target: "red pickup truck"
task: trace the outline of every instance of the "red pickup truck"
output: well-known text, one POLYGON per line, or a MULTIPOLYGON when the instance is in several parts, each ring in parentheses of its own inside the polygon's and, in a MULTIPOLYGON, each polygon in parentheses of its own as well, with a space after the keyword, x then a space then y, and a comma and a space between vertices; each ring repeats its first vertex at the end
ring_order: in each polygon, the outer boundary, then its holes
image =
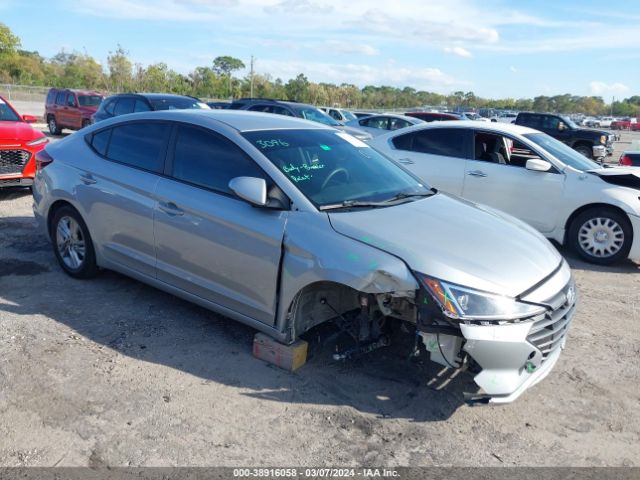
MULTIPOLYGON (((637 126, 637 122, 636 119, 626 118, 622 118, 624 119, 619 119, 612 122, 610 128, 614 130, 631 130, 633 126, 637 126)), ((634 128, 637 129, 638 127, 634 128)))

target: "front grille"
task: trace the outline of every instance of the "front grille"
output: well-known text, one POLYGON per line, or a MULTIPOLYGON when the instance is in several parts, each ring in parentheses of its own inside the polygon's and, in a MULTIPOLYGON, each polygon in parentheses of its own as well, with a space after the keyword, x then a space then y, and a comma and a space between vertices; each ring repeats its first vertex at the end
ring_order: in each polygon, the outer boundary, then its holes
POLYGON ((553 351, 560 346, 568 331, 569 326, 575 313, 576 303, 567 301, 565 296, 565 302, 555 309, 545 314, 543 318, 535 322, 530 331, 527 340, 541 351, 542 355, 542 361, 546 360, 553 351))
POLYGON ((21 173, 24 167, 29 160, 31 155, 30 152, 23 150, 0 150, 0 175, 21 173))

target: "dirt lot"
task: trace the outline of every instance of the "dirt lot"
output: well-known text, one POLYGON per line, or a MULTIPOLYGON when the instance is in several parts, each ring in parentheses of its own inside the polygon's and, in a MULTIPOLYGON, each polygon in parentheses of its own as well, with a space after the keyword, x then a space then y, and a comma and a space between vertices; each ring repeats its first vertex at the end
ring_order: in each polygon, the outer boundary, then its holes
POLYGON ((120 275, 106 271, 93 281, 78 281, 65 276, 57 266, 49 244, 36 229, 31 212, 31 198, 27 191, 0 191, 0 466, 202 465, 247 466, 320 465, 421 465, 492 466, 503 465, 640 466, 640 266, 629 261, 614 268, 593 268, 564 252, 573 268, 582 298, 561 360, 548 378, 513 404, 501 407, 469 407, 462 404, 462 392, 474 388, 469 375, 458 375, 442 391, 434 388, 443 382, 438 369, 407 360, 407 345, 397 345, 346 365, 331 361, 331 349, 314 347, 308 364, 295 373, 286 373, 251 357, 253 330, 120 275))

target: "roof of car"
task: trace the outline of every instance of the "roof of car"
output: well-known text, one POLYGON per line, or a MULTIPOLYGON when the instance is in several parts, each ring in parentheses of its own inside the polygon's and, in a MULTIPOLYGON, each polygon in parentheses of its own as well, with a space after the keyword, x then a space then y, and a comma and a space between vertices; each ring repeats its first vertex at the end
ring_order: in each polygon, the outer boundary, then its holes
POLYGON ((129 114, 100 122, 99 125, 110 123, 119 123, 116 119, 127 121, 136 119, 149 119, 182 121, 205 126, 209 125, 213 126, 218 123, 223 123, 240 132, 264 130, 285 129, 331 129, 331 127, 315 122, 299 118, 268 113, 239 110, 187 109, 177 109, 129 114))
POLYGON ((357 120, 363 120, 378 117, 388 117, 401 119, 406 120, 411 122, 415 122, 417 120, 419 121, 420 119, 416 117, 409 116, 401 114, 389 113, 382 113, 378 114, 371 114, 370 116, 357 120))
POLYGON ((58 87, 53 87, 48 91, 59 91, 70 92, 83 95, 98 95, 102 96, 103 94, 95 90, 89 90, 77 89, 58 87))
POLYGON ((380 136, 376 140, 386 136, 394 136, 400 134, 408 133, 425 129, 450 128, 474 128, 486 131, 507 134, 520 134, 539 133, 539 131, 534 129, 518 125, 496 122, 486 122, 470 120, 461 120, 453 122, 437 122, 423 123, 415 125, 380 136))

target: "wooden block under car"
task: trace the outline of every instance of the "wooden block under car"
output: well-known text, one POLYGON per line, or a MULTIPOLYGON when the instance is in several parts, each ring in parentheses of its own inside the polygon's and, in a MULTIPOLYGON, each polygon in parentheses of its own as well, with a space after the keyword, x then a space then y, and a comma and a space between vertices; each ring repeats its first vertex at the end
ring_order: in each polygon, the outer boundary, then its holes
POLYGON ((253 351, 253 355, 257 358, 263 360, 279 367, 290 371, 294 371, 302 366, 306 363, 308 347, 308 343, 303 340, 298 340, 290 345, 285 345, 278 342, 265 334, 258 333, 254 336, 253 351))

